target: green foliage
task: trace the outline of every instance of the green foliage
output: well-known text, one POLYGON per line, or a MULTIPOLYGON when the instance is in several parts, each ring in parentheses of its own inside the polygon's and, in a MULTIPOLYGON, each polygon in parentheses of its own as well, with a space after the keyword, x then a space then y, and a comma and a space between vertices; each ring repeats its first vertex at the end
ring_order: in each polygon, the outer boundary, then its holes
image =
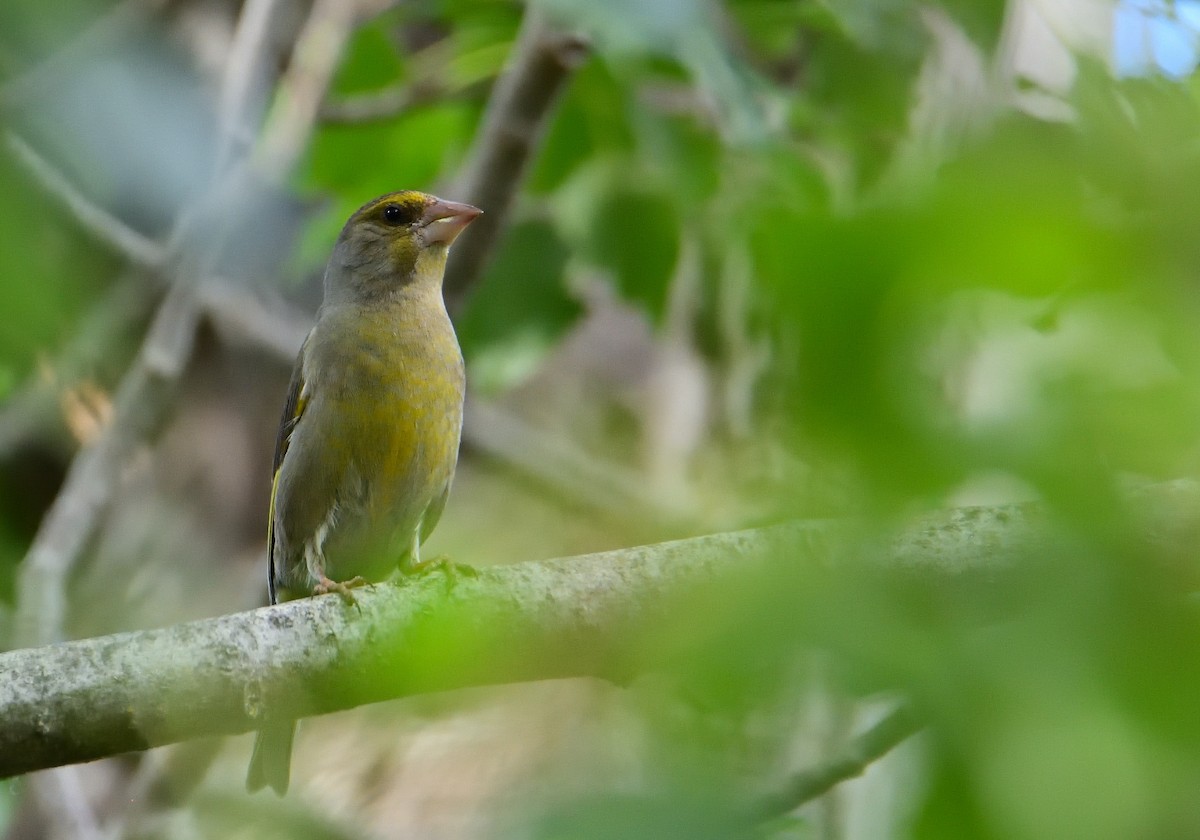
POLYGON ((546 351, 579 314, 580 305, 566 294, 564 271, 570 253, 550 225, 544 222, 531 221, 519 224, 509 231, 482 284, 473 293, 456 326, 465 357, 472 370, 472 387, 481 392, 495 392, 514 384, 530 372, 546 351))
POLYGON ((103 0, 65 0, 55 5, 53 14, 46 14, 46 7, 37 0, 11 0, 0 8, 0 71, 16 74, 33 62, 48 54, 82 30, 110 5, 103 0))
POLYGON ((19 791, 21 786, 18 780, 9 779, 0 781, 0 830, 6 830, 12 820, 19 802, 19 791))
POLYGON ((989 51, 996 47, 1002 33, 1007 7, 1005 3, 998 0, 941 0, 936 5, 947 13, 978 46, 989 51))
POLYGON ((530 175, 529 188, 538 193, 546 193, 558 188, 584 164, 613 155, 626 156, 632 152, 634 141, 628 110, 629 91, 621 85, 605 62, 593 59, 583 66, 572 78, 551 122, 544 144, 530 175))
MULTIPOLYGON (((917 837, 1119 837, 1200 832, 1189 794, 1200 778, 1194 714, 1200 683, 1185 666, 1200 641, 1200 618, 1186 596, 1198 578, 1195 559, 1143 541, 1125 499, 1129 482, 1189 475, 1200 447, 1200 307, 1197 299, 1200 90, 1194 80, 1112 79, 1104 66, 1084 57, 1066 103, 1074 119, 1054 124, 1005 107, 938 141, 930 158, 912 164, 918 83, 935 43, 928 20, 960 26, 988 67, 1006 18, 1003 3, 947 0, 930 9, 903 2, 591 3, 543 0, 547 15, 592 37, 595 53, 571 80, 534 163, 517 216, 460 326, 473 372, 489 390, 520 379, 579 314, 566 283, 571 272, 599 273, 659 327, 682 269, 700 274, 691 328, 719 378, 739 331, 770 349, 755 389, 757 433, 804 465, 795 473, 780 467, 771 500, 776 515, 839 511, 860 517, 862 538, 832 568, 781 568, 720 586, 679 607, 669 628, 638 628, 630 659, 673 662, 672 687, 647 704, 656 783, 644 797, 598 792, 540 812, 536 837, 736 836, 745 792, 780 753, 745 735, 749 720, 794 702, 813 651, 820 651, 826 689, 846 698, 902 693, 928 721, 909 821, 896 830, 917 837), (1055 547, 991 575, 933 582, 869 562, 910 512, 967 498, 993 480, 1044 502, 1055 547), (731 317, 731 278, 745 275, 750 294, 731 317)), ((384 127, 325 130, 314 159, 314 185, 359 199, 377 172, 432 182, 446 174, 477 123, 475 102, 405 116, 384 127), (357 162, 381 148, 387 168, 364 168, 357 162)), ((438 7, 458 52, 489 55, 513 35, 467 3, 438 7)), ((804 820, 762 825, 756 836, 817 836, 804 820)), ((788 741, 790 717, 767 740, 788 741)))
POLYGON ((466 139, 478 113, 470 104, 462 102, 444 102, 416 108, 393 121, 353 127, 330 127, 320 133, 316 142, 310 176, 312 186, 337 185, 336 193, 352 211, 370 197, 395 190, 411 188, 403 185, 431 183, 465 152, 466 139), (372 160, 372 166, 363 167, 363 160, 372 160))
POLYGON ((93 276, 102 265, 91 243, 70 226, 62 224, 61 210, 51 206, 19 172, 11 161, 0 159, 0 277, 0 311, 4 312, 5 328, 0 331, 0 398, 32 371, 39 353, 64 341, 86 305, 95 300, 101 288, 93 276))
MULTIPOLYGON (((1009 107, 1008 91, 922 127, 920 80, 938 43, 929 21, 959 26, 998 87, 1005 62, 993 54, 1013 6, 992 2, 705 0, 540 0, 538 10, 593 39, 593 53, 568 81, 494 256, 458 323, 473 387, 499 393, 535 370, 582 313, 571 280, 599 276, 662 332, 681 277, 698 282, 684 332, 703 358, 709 424, 685 480, 729 504, 703 528, 829 513, 853 517, 857 537, 827 565, 804 566, 792 558, 702 590, 672 610, 667 625, 625 627, 628 670, 669 662, 668 686, 634 709, 649 756, 643 777, 576 796, 587 780, 527 803, 526 834, 537 837, 819 836, 808 819, 747 826, 744 803, 819 756, 792 744, 804 696, 907 697, 929 726, 908 769, 911 817, 894 834, 922 838, 1200 836, 1194 792, 1200 780, 1200 678, 1190 664, 1200 643, 1196 553, 1149 540, 1127 497, 1130 484, 1195 475, 1200 443, 1200 142, 1200 81, 1113 78, 1101 61, 1080 57, 1072 89, 1061 94, 1072 119, 1053 123, 1009 107), (935 581, 873 562, 915 511, 989 499, 996 481, 1010 498, 1040 500, 1051 547, 1022 553, 1006 568, 935 581), (734 431, 726 398, 740 384, 752 391, 752 429, 734 431), (754 458, 763 504, 723 467, 754 458)), ((299 183, 327 201, 296 259, 309 269, 322 263, 343 219, 369 197, 398 188, 438 189, 451 182, 477 130, 488 88, 513 46, 523 9, 518 3, 432 0, 400 5, 358 31, 334 87, 340 97, 422 80, 446 96, 383 121, 320 128, 299 183)), ((10 165, 0 164, 0 384, 19 381, 61 339, 91 294, 88 245, 34 196, 10 165)), ((437 628, 419 654, 435 669, 444 645, 478 643, 465 628, 437 628)), ((587 403, 563 424, 602 414, 587 403)))
POLYGON ((332 88, 335 93, 342 94, 376 91, 390 83, 394 83, 403 75, 406 65, 403 47, 395 40, 396 14, 384 14, 357 30, 339 67, 332 88))
POLYGON ((647 310, 656 320, 660 319, 679 251, 680 224, 671 202, 659 194, 630 190, 607 195, 597 210, 589 240, 593 249, 593 258, 597 264, 610 270, 623 297, 647 310))

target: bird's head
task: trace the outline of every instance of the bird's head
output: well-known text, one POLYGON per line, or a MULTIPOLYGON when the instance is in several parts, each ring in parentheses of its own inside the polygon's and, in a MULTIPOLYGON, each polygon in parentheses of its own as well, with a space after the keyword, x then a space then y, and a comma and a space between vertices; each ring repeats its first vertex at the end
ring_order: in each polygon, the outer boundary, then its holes
POLYGON ((367 203, 354 213, 343 227, 326 273, 326 299, 359 301, 364 302, 387 294, 399 288, 416 284, 441 285, 449 247, 457 237, 482 211, 468 204, 448 201, 418 191, 402 191, 382 196, 367 203))

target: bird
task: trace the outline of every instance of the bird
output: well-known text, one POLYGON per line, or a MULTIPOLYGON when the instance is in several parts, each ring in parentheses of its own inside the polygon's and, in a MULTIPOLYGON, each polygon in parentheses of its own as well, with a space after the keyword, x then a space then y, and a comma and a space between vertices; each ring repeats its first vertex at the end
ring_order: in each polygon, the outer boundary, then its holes
MULTIPOLYGON (((448 498, 457 463, 465 389, 465 370, 461 351, 444 303, 442 284, 449 248, 461 232, 483 212, 477 207, 410 190, 390 193, 368 202, 351 215, 340 232, 325 271, 323 301, 294 366, 276 441, 268 527, 268 596, 271 604, 306 596, 334 593, 353 604, 352 588, 385 579, 398 568, 402 574, 421 573, 436 561, 422 561, 419 548, 437 524, 448 498)), ((287 792, 296 721, 272 717, 268 709, 256 738, 245 785, 251 794, 269 785, 280 797, 287 792)))

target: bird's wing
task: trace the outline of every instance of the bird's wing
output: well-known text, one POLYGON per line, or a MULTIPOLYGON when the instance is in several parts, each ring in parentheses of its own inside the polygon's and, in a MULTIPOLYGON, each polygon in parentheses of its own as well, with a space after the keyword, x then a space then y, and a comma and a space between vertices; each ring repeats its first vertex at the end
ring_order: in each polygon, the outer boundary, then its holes
POLYGON ((276 562, 275 553, 275 518, 276 502, 281 466, 288 449, 292 434, 306 407, 308 400, 304 370, 305 349, 308 343, 307 337, 294 366, 278 431, 273 462, 273 471, 268 528, 268 590, 271 605, 277 603, 277 597, 275 579, 276 562))
POLYGON ((420 524, 420 542, 423 543, 433 531, 439 520, 447 501, 450 491, 450 485, 448 482, 445 488, 427 507, 420 524))

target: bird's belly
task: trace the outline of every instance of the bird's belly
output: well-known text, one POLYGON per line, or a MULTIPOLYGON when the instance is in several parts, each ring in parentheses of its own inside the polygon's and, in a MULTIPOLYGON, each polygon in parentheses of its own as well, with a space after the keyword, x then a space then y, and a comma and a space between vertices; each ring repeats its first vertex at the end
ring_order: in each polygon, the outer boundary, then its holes
POLYGON ((371 397, 361 393, 341 413, 359 418, 356 429, 347 436, 346 470, 338 498, 337 522, 324 549, 329 575, 336 580, 361 575, 370 580, 385 577, 410 551, 427 507, 445 491, 453 476, 457 460, 462 418, 461 398, 454 393, 445 396, 426 389, 407 389, 405 393, 387 392, 371 397))
POLYGON ((296 586, 309 576, 305 557, 321 556, 328 577, 344 581, 358 575, 373 581, 387 576, 412 548, 427 509, 448 487, 455 471, 461 427, 464 378, 462 358, 448 318, 408 320, 401 311, 350 310, 327 313, 313 334, 305 360, 310 396, 281 467, 278 488, 277 539, 281 539, 284 573, 296 586), (338 317, 353 318, 353 329, 336 329, 338 317))

